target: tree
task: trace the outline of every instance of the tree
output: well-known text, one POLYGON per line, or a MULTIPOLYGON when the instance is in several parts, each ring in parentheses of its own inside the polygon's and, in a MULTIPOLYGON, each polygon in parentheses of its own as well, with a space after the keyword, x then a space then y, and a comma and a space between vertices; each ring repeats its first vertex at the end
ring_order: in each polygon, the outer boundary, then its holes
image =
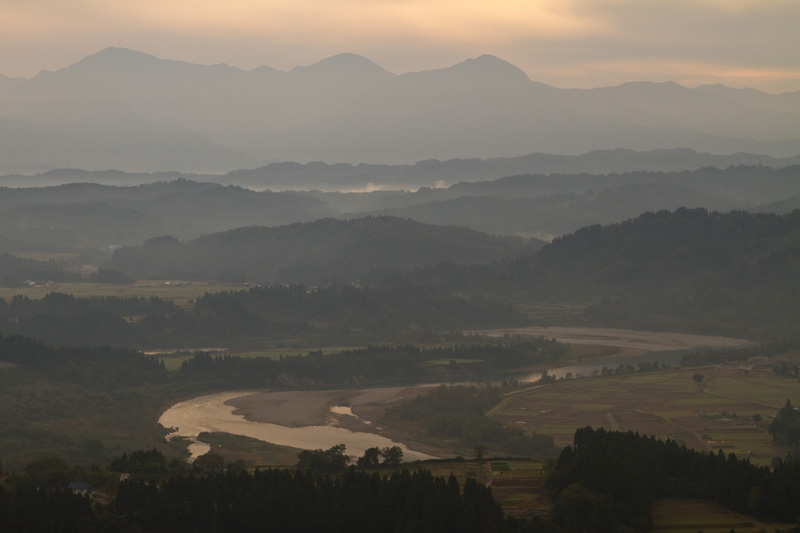
POLYGON ((298 459, 297 468, 307 470, 314 475, 334 474, 345 469, 349 460, 348 456, 344 454, 346 447, 344 444, 338 444, 326 450, 304 450, 298 454, 298 459))
POLYGON ((697 373, 692 376, 692 377, 695 382, 699 384, 703 382, 704 378, 704 374, 697 373))
POLYGON ((483 458, 487 450, 486 446, 482 444, 478 444, 474 446, 473 450, 475 454, 477 460, 481 461, 483 458))
POLYGON ((380 458, 382 453, 380 449, 376 447, 373 447, 366 450, 363 456, 357 460, 357 466, 364 468, 369 468, 378 466, 380 462, 380 458))
POLYGON ((196 458, 193 464, 194 470, 208 474, 219 473, 223 471, 225 463, 224 459, 221 455, 211 452, 209 452, 196 458))
POLYGON ((381 454, 383 457, 383 465, 392 466, 396 466, 400 465, 403 461, 403 453, 402 449, 398 446, 393 446, 391 447, 386 447, 381 450, 381 454))

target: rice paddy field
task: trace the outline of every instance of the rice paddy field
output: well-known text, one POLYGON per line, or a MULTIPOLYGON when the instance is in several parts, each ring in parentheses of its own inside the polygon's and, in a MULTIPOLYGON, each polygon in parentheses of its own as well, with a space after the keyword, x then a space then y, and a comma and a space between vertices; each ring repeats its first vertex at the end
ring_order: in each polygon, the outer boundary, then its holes
POLYGON ((712 504, 696 500, 672 499, 665 499, 654 502, 653 509, 653 526, 652 530, 664 533, 694 533, 701 530, 705 533, 728 533, 733 530, 739 533, 756 533, 770 531, 789 531, 795 525, 759 522, 751 516, 743 515, 712 504))
POLYGON ((33 299, 42 298, 49 293, 55 292, 72 295, 79 298, 104 296, 127 297, 139 297, 148 298, 152 296, 173 301, 178 305, 189 306, 190 302, 208 292, 216 292, 238 290, 245 290, 240 286, 232 286, 218 283, 198 282, 186 282, 170 280, 139 281, 133 284, 109 284, 81 282, 69 283, 57 283, 20 287, 0 287, 0 297, 8 302, 16 295, 23 295, 33 299))
POLYGON ((754 464, 768 465, 773 457, 786 455, 773 445, 767 430, 774 414, 789 398, 800 403, 800 383, 795 379, 779 377, 768 372, 722 367, 706 367, 558 381, 550 385, 530 387, 506 396, 489 414, 506 425, 531 429, 539 433, 551 435, 559 446, 571 444, 575 429, 587 426, 612 430, 633 431, 663 439, 672 439, 699 451, 715 451, 721 448, 726 452, 749 457, 754 464), (697 383, 692 377, 703 373, 703 383, 697 383))

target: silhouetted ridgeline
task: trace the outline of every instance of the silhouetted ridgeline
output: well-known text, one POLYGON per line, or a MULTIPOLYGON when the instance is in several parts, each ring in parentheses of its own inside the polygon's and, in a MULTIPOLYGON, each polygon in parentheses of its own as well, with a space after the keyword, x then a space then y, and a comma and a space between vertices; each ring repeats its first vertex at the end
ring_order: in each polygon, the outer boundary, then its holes
POLYGON ((292 193, 258 192, 237 187, 190 181, 172 176, 173 181, 151 183, 139 186, 116 187, 83 183, 20 189, 0 188, 0 236, 13 241, 1 248, 12 252, 38 250, 53 251, 137 244, 155 235, 171 234, 181 238, 192 238, 205 234, 251 225, 277 225, 312 220, 336 214, 324 201, 292 193))
POLYGON ((250 227, 209 235, 184 243, 168 237, 150 239, 141 246, 118 249, 109 264, 113 268, 134 276, 159 276, 209 279, 221 272, 240 271, 247 280, 286 283, 323 283, 333 281, 347 282, 363 280, 377 270, 404 270, 448 260, 460 263, 487 263, 502 257, 511 256, 537 248, 541 241, 498 237, 461 227, 440 227, 389 217, 371 217, 343 222, 332 219, 323 219, 315 222, 270 228, 250 227))
POLYGON ((708 88, 687 88, 674 83, 637 82, 590 90, 561 89, 530 80, 519 68, 487 54, 441 69, 394 75, 365 58, 344 53, 311 65, 284 72, 266 67, 245 71, 224 65, 207 66, 164 60, 132 50, 109 47, 65 68, 24 79, 8 80, 0 97, 0 173, 46 169, 50 167, 144 171, 174 170, 212 172, 258 166, 263 161, 360 161, 368 163, 411 162, 434 158, 509 157, 534 152, 569 154, 621 147, 637 150, 686 147, 713 153, 751 152, 785 157, 800 153, 797 92, 774 95, 756 91, 720 91, 708 88), (87 87, 96 97, 86 98, 87 87))
MULTIPOLYGON (((462 224, 472 228, 497 234, 517 234, 562 235, 588 225, 619 222, 647 212, 684 207, 723 211, 742 209, 757 212, 788 212, 787 207, 800 202, 800 166, 795 165, 776 169, 764 166, 739 166, 722 169, 706 167, 692 171, 670 172, 651 172, 637 171, 608 175, 585 174, 515 175, 490 181, 461 182, 444 189, 423 188, 414 193, 377 196, 372 202, 366 197, 360 210, 370 214, 401 216, 431 224, 462 224)), ((333 205, 343 204, 341 195, 315 195, 333 205)))
MULTIPOLYGON (((607 174, 515 174, 490 181, 470 182, 464 181, 485 164, 479 160, 465 160, 454 166, 463 173, 452 177, 459 182, 447 188, 422 187, 414 193, 398 190, 366 193, 298 192, 257 192, 239 187, 189 181, 179 174, 165 173, 141 176, 150 180, 164 180, 136 186, 109 186, 79 183, 56 186, 0 189, 0 252, 78 252, 100 256, 73 260, 77 266, 105 261, 108 248, 137 245, 152 237, 166 235, 187 239, 249 226, 276 226, 337 216, 351 220, 369 215, 408 218, 427 224, 463 226, 499 235, 562 235, 588 225, 618 222, 649 211, 699 207, 720 211, 743 209, 752 211, 784 213, 800 206, 800 166, 767 167, 762 165, 734 166, 723 169, 705 167, 690 171, 637 171, 607 174)), ((65 176, 76 180, 91 179, 95 174, 70 170, 65 176)), ((313 172, 336 171, 340 166, 315 164, 313 172)), ((413 169, 439 168, 438 163, 418 164, 413 169)), ((199 180, 223 180, 224 176, 194 176, 199 180)), ((306 166, 299 165, 298 174, 305 176, 306 166)), ((351 167, 355 173, 372 171, 351 167)))

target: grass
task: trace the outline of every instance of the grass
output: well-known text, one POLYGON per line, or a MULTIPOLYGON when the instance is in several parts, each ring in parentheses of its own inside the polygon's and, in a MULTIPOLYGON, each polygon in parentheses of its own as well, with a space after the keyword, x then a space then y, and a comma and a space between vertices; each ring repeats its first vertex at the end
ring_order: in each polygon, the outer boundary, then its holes
POLYGON ((219 454, 228 462, 232 462, 241 459, 249 466, 262 468, 279 467, 294 467, 298 461, 297 456, 302 450, 296 448, 274 444, 248 437, 218 432, 203 432, 198 436, 198 440, 211 446, 211 452, 219 454))
POLYGON ((16 295, 23 295, 33 299, 39 299, 52 292, 68 294, 78 297, 113 296, 120 297, 141 297, 148 298, 152 296, 173 301, 178 305, 189 306, 191 301, 201 296, 207 292, 218 292, 244 289, 240 287, 236 287, 206 282, 196 282, 177 284, 167 284, 169 280, 154 280, 152 281, 139 281, 135 283, 126 285, 83 282, 67 283, 56 283, 48 286, 26 287, 0 287, 0 297, 9 302, 16 295))
POLYGON ((653 531, 668 533, 692 533, 701 530, 705 533, 728 533, 733 529, 738 533, 783 530, 789 530, 795 525, 791 524, 780 524, 759 522, 752 516, 744 515, 725 509, 720 506, 697 500, 675 499, 665 499, 654 502, 653 509, 653 531))
POLYGON ((490 416, 512 427, 530 428, 540 433, 551 435, 559 446, 570 445, 575 429, 586 426, 626 431, 630 430, 664 439, 669 438, 682 442, 699 451, 714 451, 720 448, 740 456, 749 455, 755 464, 768 465, 773 456, 784 454, 773 445, 768 430, 770 418, 790 398, 797 397, 797 381, 767 373, 725 368, 708 367, 701 369, 674 369, 643 374, 563 380, 550 385, 530 387, 509 395, 490 412, 490 416), (698 386, 691 377, 697 372, 704 373, 705 379, 702 386, 698 386), (756 413, 765 419, 758 424, 752 419, 756 413))

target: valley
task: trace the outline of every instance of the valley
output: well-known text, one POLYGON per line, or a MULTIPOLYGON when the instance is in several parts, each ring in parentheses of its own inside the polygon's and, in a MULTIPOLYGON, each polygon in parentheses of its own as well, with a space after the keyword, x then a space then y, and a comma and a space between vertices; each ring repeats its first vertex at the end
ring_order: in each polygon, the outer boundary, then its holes
POLYGON ((164 60, 131 50, 111 47, 63 69, 26 80, 0 79, 0 223, 0 517, 28 525, 39 517, 18 512, 36 493, 59 503, 38 503, 42 516, 71 509, 98 530, 236 530, 263 523, 265 510, 287 530, 350 529, 355 516, 366 530, 467 530, 471 524, 481 531, 686 530, 721 526, 789 528, 797 519, 797 393, 800 305, 800 168, 796 95, 650 82, 568 91, 530 81, 519 68, 488 54, 442 69, 396 75, 353 53, 290 71, 221 69, 164 60), (71 479, 88 479, 97 490, 93 506, 62 490, 71 479), (159 94, 136 93, 158 71, 159 94), (83 98, 86 77, 104 97, 83 98), (216 101, 210 86, 239 98, 216 101))

